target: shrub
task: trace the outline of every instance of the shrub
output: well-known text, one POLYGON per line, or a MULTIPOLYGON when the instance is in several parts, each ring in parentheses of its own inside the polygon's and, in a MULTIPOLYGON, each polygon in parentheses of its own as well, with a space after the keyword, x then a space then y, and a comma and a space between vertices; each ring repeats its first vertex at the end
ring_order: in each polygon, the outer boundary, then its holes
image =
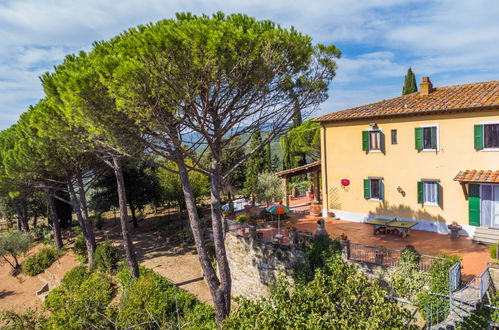
POLYGON ((35 276, 41 273, 51 265, 59 256, 57 251, 52 247, 44 247, 34 254, 25 259, 25 260, 22 264, 22 269, 24 273, 30 276, 35 276))
POLYGON ((271 219, 272 215, 272 214, 265 209, 262 209, 259 213, 259 217, 264 220, 266 220, 266 221, 271 219))
POLYGON ((264 172, 258 176, 257 183, 256 192, 256 196, 259 201, 263 201, 269 204, 273 201, 282 199, 284 192, 281 180, 278 176, 272 173, 268 172, 264 172))
MULTIPOLYGON (((448 300, 437 295, 430 295, 429 292, 445 295, 447 295, 449 291, 449 269, 454 265, 461 260, 458 256, 447 256, 442 254, 437 256, 445 260, 435 259, 429 269, 428 290, 421 291, 417 297, 417 301, 423 317, 426 317, 426 308, 428 305, 432 305, 432 310, 444 310, 448 303, 448 300)), ((438 323, 447 317, 447 313, 442 313, 437 316, 432 316, 432 323, 438 323)))
POLYGON ((94 255, 94 261, 93 268, 104 272, 109 273, 113 272, 116 268, 116 266, 120 259, 120 255, 119 251, 115 248, 109 240, 107 240, 97 245, 94 255))
POLYGON ((31 229, 29 233, 32 235, 33 240, 40 241, 45 244, 51 244, 53 241, 53 233, 49 226, 43 225, 41 226, 35 227, 31 229))
POLYGON ((18 270, 20 265, 18 260, 20 256, 24 255, 29 249, 31 247, 32 241, 31 234, 19 231, 8 232, 5 236, 0 237, 0 255, 6 263, 7 263, 11 266, 13 270, 18 270))
POLYGON ((304 264, 298 265, 295 269, 295 279, 307 282, 312 280, 315 274, 318 269, 324 269, 325 266, 329 259, 340 252, 339 242, 336 240, 332 240, 326 236, 314 236, 307 241, 303 248, 304 264))
POLYGON ((248 222, 248 217, 246 215, 242 214, 240 215, 235 218, 235 222, 237 222, 242 224, 248 222))
POLYGON ((107 323, 104 317, 107 307, 110 303, 113 291, 111 284, 106 275, 99 273, 89 273, 81 266, 75 268, 66 274, 62 281, 60 286, 51 291, 48 295, 45 301, 45 306, 51 313, 48 323, 48 328, 59 329, 74 329, 103 328, 107 323))
POLYGON ((410 300, 414 300, 423 289, 428 281, 428 277, 424 273, 419 270, 419 264, 421 256, 412 246, 408 246, 402 250, 401 249, 399 266, 394 270, 389 279, 390 286, 397 296, 410 300))
POLYGON ((140 267, 140 277, 137 279, 131 277, 128 267, 123 267, 117 275, 120 281, 120 285, 123 291, 123 296, 114 312, 118 323, 117 328, 127 328, 137 324, 156 323, 158 328, 181 328, 187 326, 191 329, 215 329, 214 316, 214 311, 212 307, 202 304, 193 296, 183 290, 179 289, 163 277, 144 267, 140 267))
POLYGON ((282 278, 278 280, 276 287, 272 291, 270 297, 254 301, 243 299, 238 299, 238 308, 224 322, 223 329, 261 329, 263 324, 265 329, 412 329, 416 327, 405 324, 410 316, 410 312, 395 301, 386 297, 386 293, 377 280, 370 281, 356 266, 345 263, 337 253, 329 258, 322 269, 317 270, 311 282, 296 282, 294 286, 282 278))
POLYGON ((22 330, 26 329, 35 330, 39 330, 46 329, 46 324, 47 319, 42 315, 37 314, 33 309, 29 309, 24 313, 19 313, 12 311, 5 311, 0 313, 0 320, 2 325, 2 329, 9 330, 22 330))
POLYGON ((497 254, 496 256, 497 251, 497 247, 498 243, 496 243, 490 246, 489 247, 489 254, 492 259, 497 259, 497 254))
POLYGON ((77 255, 83 257, 86 261, 87 252, 87 248, 84 236, 81 227, 76 227, 74 228, 75 234, 75 240, 73 248, 74 253, 77 255))

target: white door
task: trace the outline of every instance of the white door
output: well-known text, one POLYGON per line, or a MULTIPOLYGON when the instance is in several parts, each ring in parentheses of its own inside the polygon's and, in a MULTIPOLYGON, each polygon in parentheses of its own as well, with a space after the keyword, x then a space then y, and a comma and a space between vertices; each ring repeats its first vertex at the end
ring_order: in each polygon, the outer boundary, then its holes
POLYGON ((481 201, 481 226, 489 228, 495 225, 493 220, 492 213, 494 208, 493 195, 493 185, 488 185, 482 184, 481 187, 480 197, 481 201))
POLYGON ((492 216, 493 226, 497 228, 498 226, 499 228, 499 185, 493 185, 493 199, 492 216))

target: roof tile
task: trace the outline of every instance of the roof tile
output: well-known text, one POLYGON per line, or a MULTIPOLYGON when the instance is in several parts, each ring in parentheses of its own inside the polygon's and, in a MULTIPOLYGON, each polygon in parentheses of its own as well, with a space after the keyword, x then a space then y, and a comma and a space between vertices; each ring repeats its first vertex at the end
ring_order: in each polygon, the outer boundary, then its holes
POLYGON ((465 183, 499 183, 499 170, 494 171, 490 170, 461 170, 456 176, 453 180, 465 183))
POLYGON ((370 104, 331 113, 315 118, 316 122, 329 121, 349 120, 385 116, 420 114, 427 112, 433 112, 459 110, 470 110, 497 106, 499 109, 499 81, 491 81, 469 84, 434 88, 429 95, 422 95, 418 92, 370 104))

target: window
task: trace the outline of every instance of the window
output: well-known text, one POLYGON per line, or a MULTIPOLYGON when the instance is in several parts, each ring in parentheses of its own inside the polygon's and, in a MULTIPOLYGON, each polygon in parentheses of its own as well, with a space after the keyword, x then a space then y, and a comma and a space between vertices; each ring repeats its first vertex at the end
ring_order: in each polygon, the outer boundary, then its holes
POLYGON ((363 131, 362 134, 362 150, 368 152, 382 152, 384 148, 384 141, 383 143, 384 137, 382 131, 379 129, 372 129, 374 130, 363 131))
POLYGON ((438 151, 438 125, 429 125, 427 126, 419 127, 415 128, 415 141, 416 149, 422 151, 438 151))
POLYGON ((434 180, 424 180, 418 183, 418 200, 419 204, 436 206, 440 205, 440 185, 438 181, 434 180))
POLYGON ((497 150, 499 149, 499 123, 485 123, 478 125, 474 125, 474 146, 476 149, 497 150))
POLYGON ((392 146, 393 144, 397 144, 397 131, 396 129, 392 129, 391 132, 391 142, 392 146))
POLYGON ((484 124, 483 127, 483 147, 486 148, 499 148, 499 124, 484 124))
POLYGON ((381 144, 380 131, 369 131, 369 150, 372 151, 379 151, 381 150, 380 145, 381 144))
POLYGON ((370 200, 382 201, 384 196, 383 181, 383 179, 379 178, 372 178, 368 179, 364 179, 364 198, 370 200))

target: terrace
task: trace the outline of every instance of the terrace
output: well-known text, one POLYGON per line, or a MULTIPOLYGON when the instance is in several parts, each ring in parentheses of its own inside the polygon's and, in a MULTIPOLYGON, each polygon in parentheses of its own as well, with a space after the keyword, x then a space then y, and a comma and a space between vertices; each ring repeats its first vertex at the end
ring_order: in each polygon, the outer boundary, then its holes
MULTIPOLYGON (((456 240, 451 240, 449 236, 427 231, 411 230, 409 236, 405 238, 393 235, 373 235, 373 227, 367 224, 341 220, 333 220, 325 218, 326 223, 325 227, 331 238, 336 238, 343 234, 347 236, 351 243, 360 244, 367 246, 380 247, 397 250, 401 250, 408 245, 414 246, 416 250, 425 255, 436 256, 443 253, 448 255, 453 254, 458 255, 463 258, 462 265, 463 266, 462 273, 464 279, 469 280, 483 271, 490 259, 487 246, 475 243, 469 237, 461 237, 456 240)), ((283 244, 289 244, 288 232, 290 227, 294 227, 300 232, 314 234, 317 228, 317 220, 321 217, 314 217, 307 214, 299 213, 292 213, 289 220, 281 221, 281 226, 280 233, 284 235, 283 244)), ((271 241, 279 229, 266 227, 267 228, 258 228, 260 238, 265 241, 271 241)), ((293 211, 304 211, 308 209, 306 198, 298 198, 290 201, 290 206, 293 211)))

